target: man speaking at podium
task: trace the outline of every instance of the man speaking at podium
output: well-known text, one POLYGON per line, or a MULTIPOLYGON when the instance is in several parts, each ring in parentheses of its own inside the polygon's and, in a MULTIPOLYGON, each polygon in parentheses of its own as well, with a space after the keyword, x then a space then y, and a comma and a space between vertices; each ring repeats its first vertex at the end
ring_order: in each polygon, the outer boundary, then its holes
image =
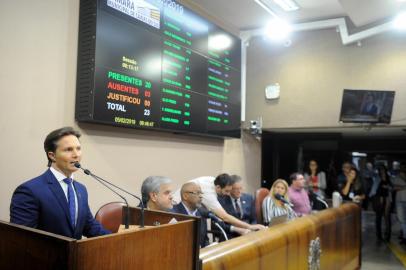
POLYGON ((72 238, 81 239, 82 235, 90 237, 111 233, 102 227, 101 224, 94 219, 88 205, 88 196, 85 186, 75 181, 73 174, 77 169, 73 163, 81 161, 81 146, 79 141, 80 133, 69 126, 53 131, 47 136, 44 143, 44 147, 48 160, 48 165, 49 169, 41 175, 20 185, 15 191, 12 198, 10 208, 10 222, 38 229, 72 238))

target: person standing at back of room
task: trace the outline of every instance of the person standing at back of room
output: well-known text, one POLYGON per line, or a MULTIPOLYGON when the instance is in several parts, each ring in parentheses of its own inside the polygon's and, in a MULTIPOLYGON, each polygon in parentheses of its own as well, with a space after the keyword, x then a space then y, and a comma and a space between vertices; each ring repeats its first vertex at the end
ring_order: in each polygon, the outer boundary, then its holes
POLYGON ((304 175, 306 182, 306 186, 308 190, 318 195, 323 198, 325 198, 326 194, 325 192, 327 187, 326 178, 326 174, 322 171, 320 169, 317 161, 313 159, 309 161, 308 171, 304 174, 304 175))

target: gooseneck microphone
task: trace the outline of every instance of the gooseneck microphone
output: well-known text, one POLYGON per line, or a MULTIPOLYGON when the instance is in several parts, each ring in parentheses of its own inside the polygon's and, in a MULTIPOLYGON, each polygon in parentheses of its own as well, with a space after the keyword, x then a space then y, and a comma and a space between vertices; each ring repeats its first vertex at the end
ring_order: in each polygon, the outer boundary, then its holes
POLYGON ((206 210, 205 211, 205 212, 200 209, 202 208, 199 208, 199 210, 202 216, 203 217, 212 219, 213 221, 222 224, 220 223, 225 223, 210 211, 206 210))
POLYGON ((319 195, 316 193, 310 190, 309 193, 309 197, 314 199, 318 201, 324 205, 324 208, 325 206, 327 210, 329 207, 328 203, 319 195))
POLYGON ((284 204, 290 206, 288 207, 293 207, 294 205, 292 204, 281 195, 277 193, 275 193, 274 196, 276 199, 284 203, 284 204))
POLYGON ((127 229, 130 227, 128 226, 130 214, 129 209, 129 205, 126 199, 121 195, 113 189, 110 187, 113 187, 135 198, 140 201, 141 208, 140 227, 143 228, 144 226, 144 205, 141 199, 137 196, 127 191, 108 181, 98 176, 97 176, 90 172, 90 170, 83 168, 79 162, 75 162, 74 165, 77 168, 82 169, 84 173, 92 177, 99 182, 112 191, 124 200, 127 206, 127 209, 125 219, 125 228, 127 229))
POLYGON ((210 211, 204 206, 203 206, 199 208, 199 211, 202 217, 205 218, 209 218, 212 220, 216 227, 218 227, 222 233, 226 241, 227 240, 228 240, 227 234, 223 228, 225 225, 224 221, 223 221, 210 211))
POLYGON ((114 193, 122 199, 123 199, 127 207, 127 210, 125 216, 125 229, 129 229, 129 214, 130 216, 129 210, 129 206, 128 202, 125 197, 120 194, 114 190, 109 186, 105 183, 103 182, 104 180, 97 176, 93 174, 87 169, 82 168, 79 162, 75 162, 74 165, 76 168, 81 169, 85 172, 84 173, 90 176, 96 180, 114 193))

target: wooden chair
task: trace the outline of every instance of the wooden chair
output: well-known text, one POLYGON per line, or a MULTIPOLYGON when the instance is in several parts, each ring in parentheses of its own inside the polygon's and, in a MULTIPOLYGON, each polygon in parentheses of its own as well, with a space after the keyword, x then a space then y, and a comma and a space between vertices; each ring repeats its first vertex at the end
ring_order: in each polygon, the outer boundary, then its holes
POLYGON ((122 207, 127 205, 125 203, 121 202, 111 202, 102 206, 97 212, 95 216, 96 220, 97 220, 102 224, 104 228, 109 230, 114 233, 118 232, 119 227, 122 223, 122 207))
POLYGON ((255 194, 255 208, 257 220, 258 225, 259 224, 263 224, 262 207, 262 203, 266 196, 268 196, 268 195, 270 191, 266 188, 261 188, 257 190, 255 194))

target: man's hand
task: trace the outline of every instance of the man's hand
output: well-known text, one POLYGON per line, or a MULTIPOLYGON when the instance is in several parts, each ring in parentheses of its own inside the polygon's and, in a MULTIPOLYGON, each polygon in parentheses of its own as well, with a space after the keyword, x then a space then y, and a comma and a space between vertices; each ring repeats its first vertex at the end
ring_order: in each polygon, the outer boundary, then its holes
POLYGON ((252 224, 254 225, 250 225, 249 230, 254 231, 256 231, 265 229, 267 228, 263 225, 259 224, 252 224))
POLYGON ((251 232, 251 230, 237 227, 233 227, 233 232, 235 232, 239 234, 239 235, 243 235, 247 234, 251 232))

